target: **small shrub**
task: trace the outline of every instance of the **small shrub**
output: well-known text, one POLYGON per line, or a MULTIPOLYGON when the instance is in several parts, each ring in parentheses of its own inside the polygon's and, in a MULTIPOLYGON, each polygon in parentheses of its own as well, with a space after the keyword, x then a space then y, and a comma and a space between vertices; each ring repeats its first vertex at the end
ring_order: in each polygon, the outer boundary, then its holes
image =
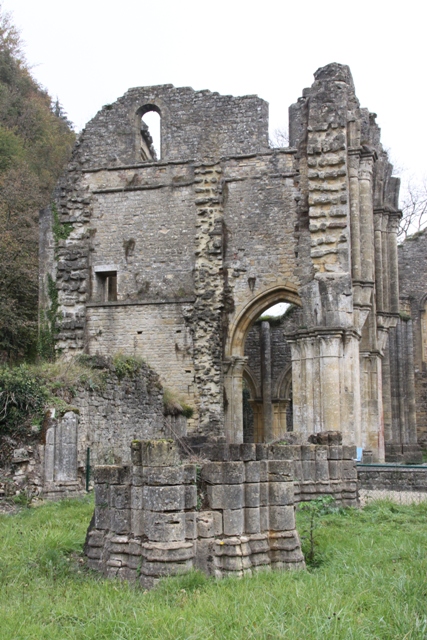
POLYGON ((142 359, 130 356, 126 356, 118 352, 113 358, 113 364, 115 372, 119 380, 121 380, 126 377, 133 377, 139 372, 141 368, 143 363, 142 359))
POLYGON ((321 561, 320 556, 317 551, 318 544, 316 538, 316 531, 321 525, 320 517, 333 513, 339 512, 340 508, 336 506, 335 499, 330 494, 310 501, 298 503, 298 510, 308 513, 308 527, 301 532, 301 538, 303 545, 303 550, 307 564, 312 567, 316 567, 320 565, 321 561))

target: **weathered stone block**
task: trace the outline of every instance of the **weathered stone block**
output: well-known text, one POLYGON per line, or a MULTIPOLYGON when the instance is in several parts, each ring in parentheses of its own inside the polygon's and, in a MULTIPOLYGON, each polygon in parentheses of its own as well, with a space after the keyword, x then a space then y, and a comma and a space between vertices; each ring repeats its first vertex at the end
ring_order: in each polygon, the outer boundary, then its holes
POLYGON ((292 551, 296 549, 300 549, 300 542, 298 534, 296 531, 288 531, 286 532, 272 532, 269 541, 271 550, 281 550, 292 551))
POLYGON ((112 509, 111 520, 111 530, 117 533, 130 533, 131 527, 131 512, 130 508, 126 509, 112 509))
POLYGON ((197 514, 196 513, 197 532, 197 536, 205 538, 209 538, 217 536, 223 534, 223 529, 222 514, 218 511, 203 511, 197 514))
POLYGON ((342 464, 342 476, 344 480, 348 480, 357 479, 357 468, 355 463, 353 460, 343 459, 342 464))
POLYGON ((150 440, 141 442, 141 460, 143 466, 174 466, 180 464, 180 459, 176 443, 172 440, 150 440))
POLYGON ((269 460, 293 460, 293 452, 292 448, 288 445, 273 444, 275 445, 269 445, 268 450, 268 456, 269 460))
POLYGON ((269 544, 269 535, 264 533, 257 533, 259 534, 254 534, 249 537, 249 543, 252 554, 264 553, 268 552, 270 547, 269 544))
POLYGON ((110 508, 106 505, 100 505, 95 508, 95 528, 103 530, 107 530, 110 528, 111 520, 111 513, 110 508))
POLYGON ((263 483, 259 483, 259 505, 262 506, 268 506, 269 502, 269 483, 267 482, 261 482, 263 483))
POLYGON ((244 513, 242 508, 237 509, 224 509, 223 514, 223 527, 225 535, 242 535, 244 531, 244 513))
POLYGON ((245 497, 244 502, 246 507, 260 507, 260 483, 258 482, 254 483, 250 483, 246 482, 244 486, 245 497))
POLYGON ((316 446, 314 445, 301 445, 301 460, 304 461, 309 461, 307 460, 314 461, 315 459, 315 452, 316 446))
POLYGON ((113 485, 110 489, 110 507, 117 509, 124 509, 130 507, 130 494, 131 494, 129 485, 113 485))
POLYGON ((178 541, 180 542, 145 542, 141 544, 141 551, 144 561, 153 562, 181 562, 187 560, 192 559, 194 555, 194 547, 192 542, 178 541))
POLYGON ((194 540, 197 536, 197 525, 196 518, 197 514, 193 512, 185 512, 185 538, 187 539, 194 540))
POLYGON ((294 463, 294 480, 298 480, 298 481, 303 479, 303 469, 301 460, 295 460, 294 463))
POLYGON ((195 557, 193 561, 196 568, 208 574, 212 574, 214 570, 213 564, 213 560, 215 552, 215 543, 214 538, 202 538, 195 541, 196 551, 195 557))
POLYGON ((260 510, 258 506, 254 508, 244 508, 244 532, 247 534, 261 533, 260 514, 260 510))
POLYGON ((131 509, 142 509, 144 505, 143 498, 143 486, 135 486, 131 486, 130 494, 131 498, 130 501, 130 505, 131 509))
POLYGON ((321 460, 327 460, 329 456, 329 447, 327 446, 319 445, 315 447, 315 457, 316 461, 321 460))
POLYGON ((256 461, 249 461, 245 463, 245 479, 246 483, 255 483, 260 482, 260 462, 256 461))
POLYGON ((331 445, 330 447, 329 445, 328 458, 331 460, 341 460, 343 456, 342 453, 342 446, 336 445, 331 445))
POLYGON ((197 466, 194 464, 185 464, 184 466, 183 464, 184 475, 183 482, 186 484, 195 484, 196 482, 196 478, 197 466))
POLYGON ((330 459, 329 462, 329 476, 331 480, 338 480, 342 478, 342 460, 336 459, 330 459))
POLYGON ((273 550, 270 552, 271 562, 274 563, 280 562, 289 563, 304 562, 304 557, 300 549, 295 549, 290 551, 286 550, 273 550))
POLYGON ((95 493, 95 506, 105 506, 109 504, 109 486, 106 484, 96 484, 94 489, 95 493))
POLYGON ((225 443, 210 443, 206 448, 206 455, 210 460, 215 461, 229 461, 229 445, 225 443))
POLYGON ((294 506, 269 506, 269 523, 270 529, 274 531, 285 531, 295 529, 295 523, 294 506))
POLYGON ((255 461, 256 459, 256 446, 255 444, 247 443, 242 443, 244 444, 240 444, 240 459, 243 461, 255 461))
POLYGON ((342 448, 342 455, 343 459, 351 459, 355 460, 357 456, 357 447, 354 445, 343 445, 342 448))
POLYGON ((196 508, 197 504, 197 487, 194 485, 184 485, 184 507, 186 510, 196 508))
POLYGON ((241 459, 241 455, 240 444, 229 444, 229 460, 232 461, 240 461, 241 459))
POLYGON ((96 466, 94 470, 94 480, 95 484, 106 484, 110 485, 117 484, 127 484, 130 480, 130 471, 129 467, 125 467, 116 465, 108 465, 104 466, 96 466))
POLYGON ((294 487, 292 482, 268 482, 269 492, 269 505, 294 505, 294 487))
POLYGON ((144 509, 131 509, 131 531, 133 535, 137 536, 141 536, 145 535, 145 530, 144 526, 145 522, 144 517, 144 509))
POLYGON ((164 513, 145 511, 145 533, 151 541, 159 541, 163 542, 176 541, 181 541, 185 540, 185 513, 164 513))
POLYGON ((302 460, 302 466, 303 480, 306 481, 315 481, 316 477, 316 467, 315 460, 302 460))
POLYGON ((241 484, 245 481, 244 472, 244 463, 240 461, 235 462, 225 462, 222 464, 223 470, 223 482, 228 485, 235 484, 241 484))
POLYGON ((164 577, 173 575, 177 575, 191 571, 193 567, 193 563, 191 559, 183 562, 148 562, 146 561, 141 564, 140 570, 142 575, 156 577, 164 577))
POLYGON ((270 526, 269 525, 269 507, 267 506, 261 506, 260 509, 260 523, 261 533, 269 530, 270 526))
POLYGON ((268 445, 260 443, 256 443, 256 459, 259 460, 264 460, 268 459, 268 445))
POLYGON ((268 460, 268 481, 280 481, 284 480, 287 481, 293 478, 293 462, 289 460, 268 460))
POLYGON ((261 460, 259 461, 260 475, 260 482, 266 482, 268 481, 268 477, 269 461, 267 460, 261 460))
POLYGON ((169 511, 179 511, 185 509, 185 485, 179 486, 143 486, 143 499, 144 509, 152 511, 166 512, 169 511))
POLYGON ((326 459, 316 459, 315 464, 315 476, 317 481, 325 481, 329 479, 329 469, 328 460, 326 459))
POLYGON ((242 485, 232 484, 234 485, 209 485, 207 488, 207 493, 209 505, 211 509, 242 509, 244 502, 244 490, 242 485))
POLYGON ((173 485, 178 485, 184 482, 184 466, 152 466, 150 467, 143 467, 143 478, 145 484, 154 486, 173 485))
POLYGON ((211 462, 204 464, 201 470, 201 478, 205 481, 210 484, 222 484, 223 480, 223 467, 222 469, 223 462, 211 462))

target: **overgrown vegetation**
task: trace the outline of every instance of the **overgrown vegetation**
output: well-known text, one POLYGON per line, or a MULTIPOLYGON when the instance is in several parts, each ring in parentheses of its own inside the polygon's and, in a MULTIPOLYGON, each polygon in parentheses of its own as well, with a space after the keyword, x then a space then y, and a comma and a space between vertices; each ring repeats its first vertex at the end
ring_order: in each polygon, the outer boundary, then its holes
POLYGON ((164 406, 164 411, 165 415, 183 415, 188 419, 192 417, 194 413, 194 409, 189 405, 185 401, 183 397, 171 389, 165 388, 163 396, 164 406))
POLYGON ((36 354, 37 331, 38 271, 38 211, 49 203, 53 187, 63 170, 70 154, 75 137, 70 125, 58 101, 54 102, 32 77, 22 54, 19 34, 0 5, 0 360, 15 361, 24 358, 33 358, 36 354))
POLYGON ((69 362, 59 361, 51 363, 45 362, 30 365, 24 364, 13 367, 4 366, 0 368, 0 434, 12 433, 16 435, 30 434, 32 426, 38 426, 42 424, 46 408, 51 407, 56 408, 60 413, 72 408, 72 400, 78 387, 82 386, 92 389, 99 388, 103 383, 103 371, 91 366, 89 362, 83 363, 79 359, 69 362))
MULTIPOLYGON (((318 568, 299 572, 278 572, 260 573, 248 578, 216 581, 198 573, 166 580, 155 590, 147 593, 126 583, 106 579, 86 569, 80 554, 93 506, 86 498, 82 501, 66 501, 23 510, 16 515, 0 516, 0 612, 2 640, 145 640, 276 640, 283 639, 326 640, 388 640, 392 639, 419 640, 427 635, 426 589, 427 561, 427 505, 403 506, 385 502, 373 504, 362 510, 348 510, 323 516, 316 535, 323 562, 318 568)), ((307 526, 310 514, 300 510, 297 521, 300 531, 307 526)))
POLYGON ((117 353, 113 358, 113 364, 115 372, 119 380, 121 380, 126 377, 134 377, 140 370, 143 363, 143 359, 131 356, 127 356, 121 353, 117 353))

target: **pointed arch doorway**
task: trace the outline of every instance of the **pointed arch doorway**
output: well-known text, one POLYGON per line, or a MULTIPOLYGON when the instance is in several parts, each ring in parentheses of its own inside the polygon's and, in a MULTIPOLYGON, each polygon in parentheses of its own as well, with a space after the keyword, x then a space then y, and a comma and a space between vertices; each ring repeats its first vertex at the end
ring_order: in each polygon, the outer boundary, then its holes
MULTIPOLYGON (((247 361, 245 354, 245 344, 248 333, 256 320, 268 309, 281 302, 289 303, 301 307, 301 301, 295 288, 287 285, 278 285, 262 292, 247 303, 231 324, 226 345, 224 364, 224 388, 225 430, 227 441, 231 443, 243 443, 244 437, 243 401, 244 378, 246 382, 245 387, 248 388, 248 372, 245 368, 247 361)), ((271 441, 273 437, 273 417, 270 421, 264 419, 262 431, 258 430, 257 441, 271 441)))

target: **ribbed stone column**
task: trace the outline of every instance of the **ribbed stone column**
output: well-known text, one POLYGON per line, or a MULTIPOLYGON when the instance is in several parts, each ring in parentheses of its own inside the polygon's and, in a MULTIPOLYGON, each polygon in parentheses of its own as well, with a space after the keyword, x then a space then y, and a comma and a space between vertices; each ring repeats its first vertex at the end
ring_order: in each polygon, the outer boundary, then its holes
POLYGON ((367 281, 374 281, 374 245, 373 238, 374 234, 373 223, 372 177, 373 173, 374 154, 369 154, 363 154, 360 161, 359 178, 360 206, 360 225, 361 247, 361 272, 362 280, 367 281))
POLYGON ((374 245, 375 267, 376 298, 377 306, 377 310, 381 312, 385 310, 384 306, 383 285, 383 260, 382 237, 382 211, 376 211, 374 215, 374 245))
POLYGON ((226 411, 225 424, 227 441, 231 443, 243 443, 243 368, 247 361, 246 357, 233 356, 224 363, 224 387, 226 398, 226 411))
POLYGON ((399 294, 398 271, 397 233, 401 215, 398 211, 396 214, 390 214, 389 231, 389 262, 390 284, 390 311, 393 313, 398 313, 399 309, 399 294))
POLYGON ((263 321, 261 324, 261 369, 262 387, 263 409, 264 437, 264 442, 269 442, 273 440, 273 418, 272 395, 271 349, 271 332, 269 322, 263 321))

